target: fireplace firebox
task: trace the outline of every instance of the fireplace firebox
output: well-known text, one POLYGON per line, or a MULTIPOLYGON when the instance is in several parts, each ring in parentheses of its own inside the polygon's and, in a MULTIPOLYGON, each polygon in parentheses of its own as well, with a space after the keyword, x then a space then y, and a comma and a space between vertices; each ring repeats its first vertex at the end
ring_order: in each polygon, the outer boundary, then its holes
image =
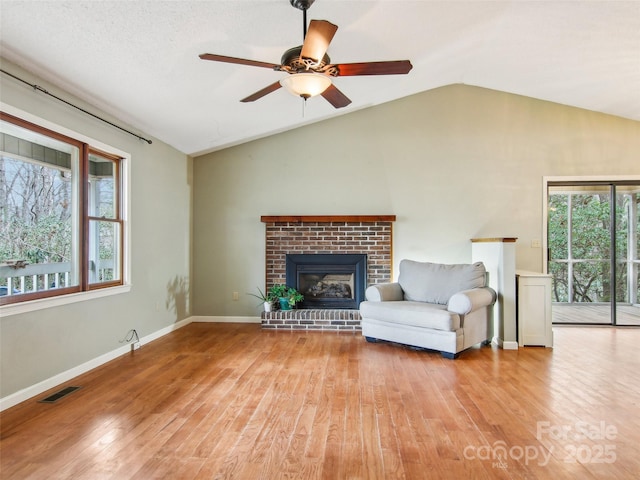
POLYGON ((294 287, 304 295, 304 301, 297 307, 307 309, 358 309, 360 304, 364 299, 364 293, 366 288, 367 254, 286 254, 286 281, 287 285, 294 287))

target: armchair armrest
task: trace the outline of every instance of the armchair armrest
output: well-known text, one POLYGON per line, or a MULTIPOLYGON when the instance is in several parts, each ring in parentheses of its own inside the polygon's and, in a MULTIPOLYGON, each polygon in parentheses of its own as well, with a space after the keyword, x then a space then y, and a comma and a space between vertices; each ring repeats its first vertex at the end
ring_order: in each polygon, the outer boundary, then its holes
POLYGON ((404 295, 399 283, 395 282, 391 283, 383 283, 369 286, 365 292, 365 296, 368 301, 400 301, 404 299, 404 295))
POLYGON ((447 307, 448 311, 462 315, 467 314, 479 308, 492 305, 496 300, 497 296, 495 291, 488 287, 484 287, 480 288, 475 288, 456 293, 449 300, 447 307))

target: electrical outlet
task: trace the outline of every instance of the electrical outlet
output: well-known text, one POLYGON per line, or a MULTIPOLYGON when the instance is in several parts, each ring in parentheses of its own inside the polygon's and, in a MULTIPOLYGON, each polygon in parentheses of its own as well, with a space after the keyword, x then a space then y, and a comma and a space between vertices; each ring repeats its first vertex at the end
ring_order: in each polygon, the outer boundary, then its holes
POLYGON ((238 301, 239 299, 239 292, 233 292, 232 297, 232 298, 234 301, 238 301))
POLYGON ((536 239, 535 239, 531 241, 531 247, 534 248, 541 248, 541 244, 540 240, 536 239))

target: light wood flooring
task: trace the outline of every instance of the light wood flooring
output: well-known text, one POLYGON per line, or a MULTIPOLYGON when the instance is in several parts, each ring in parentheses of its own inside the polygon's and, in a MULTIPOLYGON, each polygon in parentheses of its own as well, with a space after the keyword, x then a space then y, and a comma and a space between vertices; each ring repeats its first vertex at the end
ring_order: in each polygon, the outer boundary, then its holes
POLYGON ((83 387, 52 405, 29 400, 1 413, 0 476, 5 479, 390 479, 636 479, 640 468, 640 328, 554 327, 555 348, 526 347, 513 352, 492 347, 473 348, 452 361, 437 354, 385 343, 369 344, 357 333, 262 331, 259 325, 194 323, 64 384, 83 387))

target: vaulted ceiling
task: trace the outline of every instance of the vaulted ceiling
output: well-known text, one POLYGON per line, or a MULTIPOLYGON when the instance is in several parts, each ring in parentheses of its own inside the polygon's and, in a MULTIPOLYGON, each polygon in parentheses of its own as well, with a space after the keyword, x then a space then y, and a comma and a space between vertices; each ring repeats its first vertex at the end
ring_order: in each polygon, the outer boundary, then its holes
POLYGON ((463 83, 541 99, 640 121, 640 1, 489 1, 317 0, 308 11, 308 19, 324 19, 340 26, 327 51, 333 63, 410 59, 414 67, 408 75, 338 77, 333 83, 353 101, 347 108, 335 109, 320 96, 305 102, 280 89, 253 103, 240 103, 241 99, 288 75, 265 68, 204 61, 197 56, 202 53, 214 53, 278 64, 285 50, 303 43, 302 12, 292 7, 289 0, 63 1, 0 0, 0 48, 3 57, 144 132, 154 136, 185 153, 197 155, 445 85, 463 83))

